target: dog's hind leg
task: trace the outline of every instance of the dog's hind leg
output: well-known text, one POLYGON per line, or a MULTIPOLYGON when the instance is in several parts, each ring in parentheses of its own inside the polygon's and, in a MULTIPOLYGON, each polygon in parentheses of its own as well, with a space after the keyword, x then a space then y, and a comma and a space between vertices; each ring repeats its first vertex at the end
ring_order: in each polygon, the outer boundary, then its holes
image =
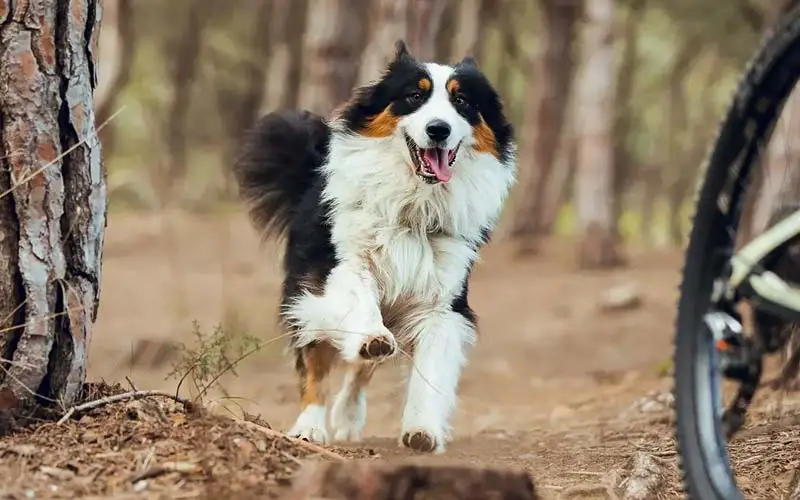
POLYGON ((366 422, 367 408, 366 395, 364 390, 371 378, 378 363, 349 363, 346 367, 343 384, 339 392, 335 397, 331 412, 331 426, 334 432, 334 441, 360 441, 362 432, 366 422))
POLYGON ((335 361, 337 354, 335 348, 326 341, 315 341, 300 347, 295 348, 296 360, 296 369, 300 379, 301 412, 288 434, 308 441, 323 443, 327 442, 326 421, 327 377, 335 361))

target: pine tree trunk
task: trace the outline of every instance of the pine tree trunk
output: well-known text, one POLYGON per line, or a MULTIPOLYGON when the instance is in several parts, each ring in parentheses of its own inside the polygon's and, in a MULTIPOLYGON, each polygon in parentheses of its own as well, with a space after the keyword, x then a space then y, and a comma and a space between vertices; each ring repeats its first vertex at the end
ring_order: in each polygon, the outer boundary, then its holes
POLYGON ((2 167, 0 171, 0 232, 0 314, 5 332, 2 338, 3 373, 0 377, 0 402, 5 410, 32 401, 35 393, 40 399, 70 406, 79 394, 85 379, 87 356, 99 303, 102 251, 107 209, 106 184, 95 120, 92 96, 97 83, 96 69, 100 14, 100 0, 42 0, 38 2, 14 2, 11 10, 8 0, 0 2, 1 21, 0 36, 0 113, 2 117, 2 167))
POLYGON ((765 157, 761 166, 763 170, 760 189, 755 197, 751 227, 753 234, 758 234, 764 231, 775 214, 782 211, 786 206, 797 205, 800 199, 800 86, 796 86, 784 106, 767 148, 765 157))
POLYGON ((523 199, 515 212, 511 235, 520 243, 521 253, 530 253, 536 251, 536 237, 541 234, 547 191, 555 165, 565 119, 574 66, 573 47, 576 23, 581 11, 581 2, 548 0, 542 2, 546 34, 540 60, 533 69, 528 94, 534 96, 526 112, 524 128, 529 139, 525 141, 520 155, 523 160, 530 163, 526 173, 526 187, 523 192, 530 193, 523 199))
POLYGON ((364 23, 352 23, 353 15, 364 11, 365 5, 361 0, 329 0, 309 5, 305 36, 305 56, 303 66, 302 88, 299 98, 299 107, 327 116, 333 109, 348 98, 358 76, 358 68, 365 36, 364 23))
MULTIPOLYGON (((113 65, 110 69, 104 69, 100 76, 97 90, 95 94, 96 122, 100 125, 106 122, 117 111, 117 105, 119 97, 130 81, 137 47, 137 42, 134 30, 134 17, 133 0, 118 0, 114 2, 105 2, 104 7, 105 26, 101 38, 101 44, 103 52, 100 56, 103 64, 107 62, 113 65), (113 29, 108 29, 108 22, 113 23, 113 29), (103 79, 104 74, 110 75, 103 79), (111 53, 105 55, 107 50, 111 53)), ((116 124, 111 123, 100 132, 102 144, 107 157, 112 156, 116 145, 116 124)))
MULTIPOLYGON (((304 59, 303 37, 298 34, 305 33, 307 20, 308 0, 288 0, 289 4, 285 11, 286 15, 285 21, 281 18, 274 18, 271 29, 283 28, 281 39, 286 52, 286 70, 278 72, 272 70, 269 74, 286 74, 280 94, 280 107, 292 109, 298 106, 300 96, 304 59)), ((272 57, 273 63, 271 70, 275 69, 275 65, 280 63, 279 58, 273 53, 272 57)))
POLYGON ((375 0, 371 7, 374 9, 372 26, 369 43, 367 45, 362 58, 359 72, 358 83, 362 84, 378 78, 381 72, 391 58, 394 52, 394 44, 397 40, 406 38, 408 19, 408 0, 375 0))
POLYGON ((576 176, 576 206, 579 225, 579 263, 582 268, 608 268, 622 263, 612 210, 614 155, 615 75, 613 33, 614 15, 613 0, 593 0, 586 5, 587 26, 582 46, 583 64, 577 87, 578 162, 576 176))
POLYGON ((617 110, 614 126, 614 176, 613 183, 612 216, 615 234, 620 237, 619 223, 624 211, 625 196, 634 174, 634 159, 629 146, 629 138, 633 125, 633 118, 632 99, 638 71, 638 27, 645 12, 645 0, 638 0, 628 5, 629 11, 623 27, 623 46, 622 59, 618 72, 618 82, 615 100, 617 110))
POLYGON ((409 7, 409 30, 408 41, 409 49, 414 56, 421 60, 429 61, 436 58, 436 47, 437 35, 441 26, 445 11, 448 5, 448 0, 411 0, 409 7))

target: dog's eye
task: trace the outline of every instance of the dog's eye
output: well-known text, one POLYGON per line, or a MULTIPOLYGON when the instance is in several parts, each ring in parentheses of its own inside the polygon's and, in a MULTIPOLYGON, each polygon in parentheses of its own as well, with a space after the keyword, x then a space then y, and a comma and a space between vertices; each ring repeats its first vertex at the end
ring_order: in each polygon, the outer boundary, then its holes
POLYGON ((410 102, 415 103, 416 103, 422 100, 422 94, 419 92, 413 92, 407 96, 407 98, 410 102))
POLYGON ((457 106, 462 107, 467 107, 469 104, 463 96, 459 95, 455 95, 454 98, 454 102, 457 106))

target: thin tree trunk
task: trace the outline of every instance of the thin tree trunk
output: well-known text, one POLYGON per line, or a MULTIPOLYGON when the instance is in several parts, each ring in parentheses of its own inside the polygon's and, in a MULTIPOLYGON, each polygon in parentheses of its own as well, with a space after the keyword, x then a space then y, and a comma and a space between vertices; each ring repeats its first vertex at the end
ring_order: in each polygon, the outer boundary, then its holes
MULTIPOLYGON (((497 80, 497 85, 503 95, 508 99, 511 93, 511 81, 512 71, 509 69, 518 66, 520 59, 520 49, 514 21, 518 14, 514 8, 515 3, 510 3, 503 6, 499 15, 499 19, 501 38, 501 58, 502 62, 497 80)), ((513 107, 508 111, 513 114, 513 107)))
POLYGON ((480 17, 485 8, 486 0, 462 0, 458 6, 458 14, 457 29, 452 41, 453 45, 451 49, 450 54, 453 60, 457 60, 466 55, 475 56, 476 48, 480 42, 486 27, 488 20, 480 17))
POLYGON ((101 12, 99 0, 43 0, 37 3, 15 2, 13 8, 6 1, 0 4, 0 80, 0 113, 3 117, 0 180, 0 229, 0 313, 5 327, 15 327, 1 336, 5 369, 0 378, 0 406, 8 410, 31 401, 36 394, 42 400, 71 405, 77 397, 85 380, 87 355, 99 304, 101 264, 107 204, 105 176, 95 124, 93 93, 97 83, 98 41, 101 12))
POLYGON ((612 210, 614 153, 614 124, 615 72, 613 39, 614 9, 613 0, 593 0, 586 5, 587 25, 583 42, 583 64, 577 91, 578 131, 578 163, 576 175, 576 205, 579 224, 579 263, 582 268, 608 268, 622 263, 618 239, 615 235, 612 210))
POLYGON ((634 173, 633 158, 629 148, 629 137, 632 126, 633 111, 631 105, 638 67, 638 37, 637 30, 644 12, 645 0, 638 0, 629 5, 629 12, 623 27, 623 49, 622 60, 618 73, 618 82, 616 100, 618 111, 615 118, 614 145, 614 173, 612 207, 612 215, 614 226, 614 232, 620 239, 619 223, 623 213, 626 192, 634 173))
MULTIPOLYGON (((305 33, 308 14, 308 0, 289 0, 289 5, 285 9, 287 17, 284 22, 277 16, 271 26, 273 28, 283 28, 281 33, 282 47, 285 47, 286 55, 286 68, 279 71, 272 70, 270 74, 276 75, 285 74, 285 86, 282 90, 280 100, 280 107, 292 109, 297 107, 299 102, 303 72, 304 56, 303 38, 300 34, 305 33)), ((277 64, 280 60, 273 52, 271 60, 277 64)), ((279 0, 283 3, 287 0, 279 0)))
POLYGON ((554 230, 561 209, 570 198, 577 167, 577 144, 574 123, 568 123, 562 134, 561 149, 556 161, 556 165, 547 190, 545 194, 545 201, 541 226, 541 234, 551 234, 554 230))
MULTIPOLYGON (((114 63, 110 69, 104 69, 101 75, 107 72, 112 75, 104 80, 101 77, 95 97, 95 102, 97 110, 96 117, 98 125, 105 123, 115 113, 119 96, 126 88, 130 80, 137 46, 134 28, 134 17, 133 0, 116 0, 118 1, 106 3, 114 9, 105 8, 106 26, 103 31, 112 31, 109 36, 112 40, 103 40, 103 51, 111 50, 111 55, 107 57, 100 56, 103 63, 114 63), (107 26, 109 22, 113 23, 113 29, 109 30, 107 26), (110 41, 114 44, 105 44, 110 41)), ((99 133, 106 157, 114 155, 117 126, 113 123, 106 127, 99 133)))
POLYGON ((179 186, 183 185, 188 172, 186 130, 186 121, 191 102, 191 83, 194 81, 198 66, 202 35, 207 20, 210 16, 209 7, 205 2, 198 1, 189 3, 184 29, 177 32, 179 37, 173 42, 174 46, 168 57, 173 65, 171 78, 172 98, 167 120, 167 146, 169 157, 168 178, 162 198, 179 186))
POLYGON ((408 0, 376 0, 372 5, 375 10, 371 32, 370 41, 365 50, 361 61, 358 82, 365 83, 379 77, 381 72, 393 55, 393 47, 395 42, 400 39, 405 39, 407 31, 408 0))
POLYGON ((688 123, 687 116, 687 104, 683 86, 687 75, 699 53, 694 42, 690 40, 686 42, 677 55, 669 77, 669 123, 668 128, 669 160, 670 170, 667 175, 671 177, 667 189, 667 194, 669 205, 669 235, 670 243, 674 245, 680 245, 683 237, 682 229, 681 210, 687 190, 691 184, 694 169, 689 169, 686 164, 688 158, 683 154, 684 148, 684 139, 688 123))
POLYGON ((528 95, 534 96, 528 107, 523 129, 528 137, 519 156, 530 164, 530 168, 526 175, 527 181, 522 192, 529 193, 521 202, 515 213, 511 236, 520 242, 520 251, 524 253, 535 252, 537 246, 536 239, 541 233, 546 192, 554 168, 563 128, 574 69, 573 47, 576 23, 581 11, 581 2, 575 1, 542 0, 541 4, 545 18, 543 22, 545 31, 544 44, 539 61, 533 68, 529 82, 528 95))
POLYGON ((768 146, 762 168, 762 180, 753 211, 752 230, 755 235, 762 232, 767 228, 768 223, 775 213, 783 211, 786 205, 796 205, 800 200, 800 86, 796 86, 785 104, 768 146))
POLYGON ((364 3, 359 0, 330 0, 315 5, 307 11, 307 29, 305 35, 305 55, 301 94, 299 98, 300 107, 326 116, 337 106, 348 98, 358 76, 358 66, 365 36, 363 23, 352 23, 354 13, 363 11, 364 3))
POLYGON ((409 8, 409 18, 410 22, 408 40, 409 49, 413 55, 419 59, 429 61, 437 58, 436 49, 437 34, 442 26, 443 15, 448 4, 448 0, 410 0, 409 8))
MULTIPOLYGON (((230 164, 243 134, 258 118, 267 90, 266 78, 274 35, 268 27, 271 19, 277 16, 284 7, 279 0, 262 0, 254 14, 248 58, 246 57, 242 69, 236 68, 237 74, 241 74, 242 85, 234 85, 233 89, 224 85, 218 85, 218 105, 220 116, 224 119, 228 135, 225 147, 225 163, 230 164)), ((229 168, 225 170, 224 196, 227 197, 235 193, 235 181, 229 168)))
POLYGON ((641 218, 639 230, 645 243, 651 246, 656 243, 653 229, 655 224, 655 211, 657 203, 659 199, 659 194, 662 190, 663 184, 662 174, 663 166, 659 164, 649 164, 642 167, 640 176, 642 184, 642 203, 640 208, 641 218))

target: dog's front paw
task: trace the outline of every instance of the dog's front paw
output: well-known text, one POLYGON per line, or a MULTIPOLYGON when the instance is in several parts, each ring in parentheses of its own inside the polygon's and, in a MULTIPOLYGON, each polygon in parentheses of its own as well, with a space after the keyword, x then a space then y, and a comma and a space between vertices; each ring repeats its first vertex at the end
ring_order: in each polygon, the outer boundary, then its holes
POLYGON ((412 429, 404 432, 401 438, 401 444, 407 448, 418 452, 439 454, 444 452, 445 448, 444 441, 444 436, 437 436, 436 433, 423 429, 412 429))
POLYGON ((309 405, 298 417, 295 423, 287 433, 290 437, 298 438, 310 442, 324 444, 328 442, 328 438, 325 423, 325 407, 320 405, 309 405))
POLYGON ((392 333, 382 325, 379 329, 367 334, 353 335, 346 339, 341 348, 341 354, 343 359, 348 362, 354 363, 365 362, 381 362, 394 355, 397 349, 397 343, 392 333))
POLYGON ((393 335, 388 330, 384 333, 368 337, 362 344, 359 350, 359 355, 363 360, 380 361, 393 355, 396 349, 396 342, 393 335))

